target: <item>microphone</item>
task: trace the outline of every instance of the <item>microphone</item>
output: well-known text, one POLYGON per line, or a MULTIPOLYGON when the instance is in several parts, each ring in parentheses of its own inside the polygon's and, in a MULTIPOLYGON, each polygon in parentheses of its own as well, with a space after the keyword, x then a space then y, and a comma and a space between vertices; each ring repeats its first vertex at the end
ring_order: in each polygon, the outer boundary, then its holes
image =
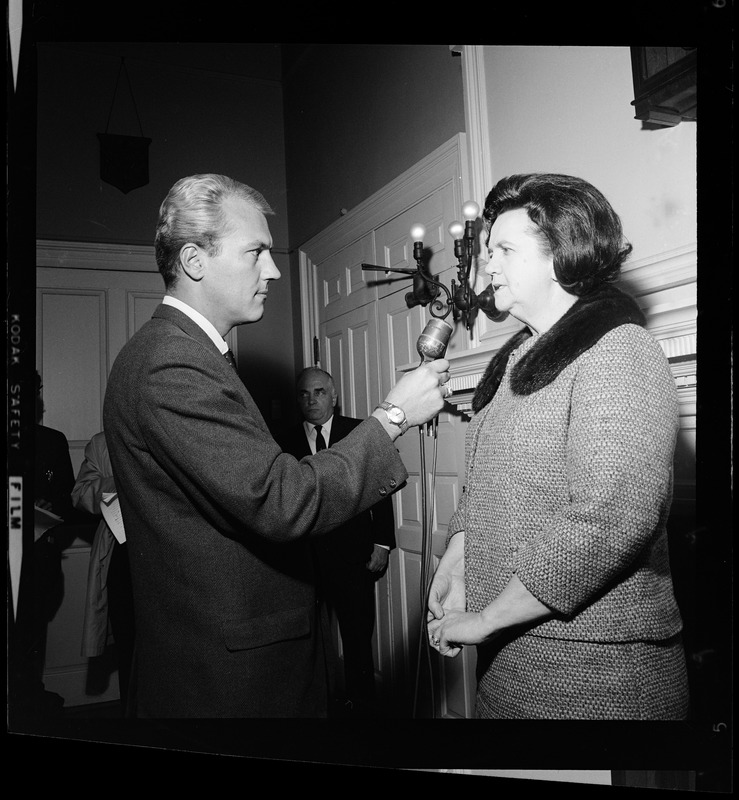
POLYGON ((422 363, 433 361, 444 356, 446 351, 447 345, 453 330, 452 326, 443 319, 435 318, 429 320, 417 341, 417 351, 421 357, 422 363))
POLYGON ((494 297, 495 293, 491 285, 488 285, 477 297, 477 305, 489 319, 496 321, 502 319, 502 313, 497 310, 494 297))

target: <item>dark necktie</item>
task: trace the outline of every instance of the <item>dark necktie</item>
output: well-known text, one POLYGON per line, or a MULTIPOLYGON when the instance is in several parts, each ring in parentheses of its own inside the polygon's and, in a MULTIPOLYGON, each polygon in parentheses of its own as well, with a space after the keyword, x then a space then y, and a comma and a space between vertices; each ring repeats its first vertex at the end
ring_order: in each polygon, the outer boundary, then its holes
POLYGON ((229 348, 224 356, 230 365, 237 371, 237 366, 235 358, 233 353, 229 348))
POLYGON ((321 432, 321 425, 317 425, 319 426, 315 426, 316 434, 316 452, 323 449, 326 449, 326 443, 324 438, 321 432))

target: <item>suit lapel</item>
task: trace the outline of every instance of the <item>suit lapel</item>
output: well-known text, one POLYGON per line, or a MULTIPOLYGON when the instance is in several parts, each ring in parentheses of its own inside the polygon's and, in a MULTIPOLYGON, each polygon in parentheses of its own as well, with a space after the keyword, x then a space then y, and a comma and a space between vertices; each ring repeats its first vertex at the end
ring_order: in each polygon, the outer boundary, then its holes
POLYGON ((311 455, 311 451, 306 432, 303 423, 299 423, 299 425, 295 431, 295 453, 296 457, 300 458, 311 455))
MULTIPOLYGON (((312 454, 303 423, 299 423, 294 429, 294 434, 291 446, 292 451, 296 457, 301 458, 312 454)), ((337 442, 344 438, 351 429, 346 423, 346 419, 339 415, 334 415, 331 427, 331 433, 327 446, 330 447, 337 442)))
POLYGON ((346 436, 348 429, 344 423, 344 419, 341 415, 335 414, 332 421, 330 438, 328 444, 329 447, 339 441, 346 436))

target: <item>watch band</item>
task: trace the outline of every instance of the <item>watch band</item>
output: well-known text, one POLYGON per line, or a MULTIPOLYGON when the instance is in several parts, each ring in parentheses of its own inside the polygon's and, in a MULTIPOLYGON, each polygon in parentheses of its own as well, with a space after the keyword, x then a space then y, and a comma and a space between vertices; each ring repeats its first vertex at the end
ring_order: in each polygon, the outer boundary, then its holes
POLYGON ((385 411, 391 424, 397 425, 400 429, 402 435, 408 430, 409 426, 405 413, 401 408, 387 401, 384 401, 376 407, 385 411), (398 421, 394 420, 390 414, 391 410, 396 410, 403 418, 398 421))

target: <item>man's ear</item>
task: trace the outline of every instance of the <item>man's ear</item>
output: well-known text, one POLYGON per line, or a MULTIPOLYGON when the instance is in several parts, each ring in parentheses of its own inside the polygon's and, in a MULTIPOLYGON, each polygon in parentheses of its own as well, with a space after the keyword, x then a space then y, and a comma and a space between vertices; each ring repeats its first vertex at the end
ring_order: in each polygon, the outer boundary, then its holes
POLYGON ((199 281, 204 277, 205 267, 203 261, 201 248, 195 244, 187 243, 180 249, 180 263, 183 271, 191 280, 199 281))

